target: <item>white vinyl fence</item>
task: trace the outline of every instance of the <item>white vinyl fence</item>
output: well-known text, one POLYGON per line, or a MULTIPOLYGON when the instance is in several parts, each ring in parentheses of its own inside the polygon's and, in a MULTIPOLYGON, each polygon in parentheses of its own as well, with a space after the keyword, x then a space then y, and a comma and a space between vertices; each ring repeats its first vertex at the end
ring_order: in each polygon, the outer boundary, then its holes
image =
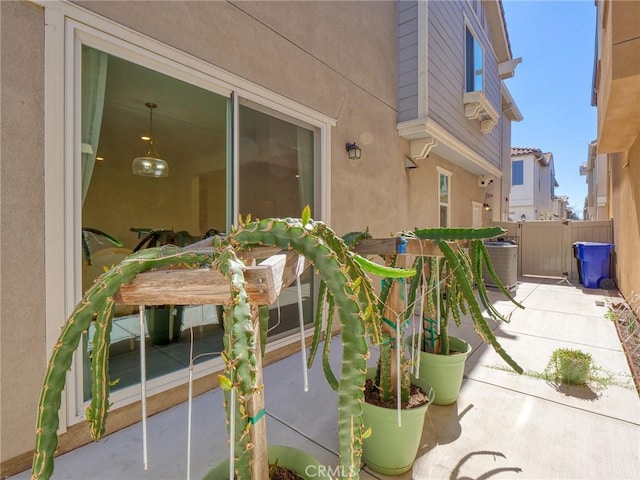
POLYGON ((573 282, 578 282, 579 278, 577 262, 573 252, 573 243, 578 242, 590 242, 613 243, 612 220, 590 221, 539 221, 501 222, 493 223, 508 231, 504 235, 505 239, 514 240, 518 245, 518 275, 524 275, 567 278, 573 282))

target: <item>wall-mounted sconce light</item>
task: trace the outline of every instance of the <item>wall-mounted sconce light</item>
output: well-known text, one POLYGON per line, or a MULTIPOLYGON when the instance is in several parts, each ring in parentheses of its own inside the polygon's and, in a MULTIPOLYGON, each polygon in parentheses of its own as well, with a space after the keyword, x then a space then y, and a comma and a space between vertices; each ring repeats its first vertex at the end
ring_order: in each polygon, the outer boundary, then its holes
POLYGON ((521 219, 523 222, 526 218, 526 215, 524 214, 521 215, 521 219))
POLYGON ((490 211, 492 210, 490 205, 486 203, 485 204, 484 202, 483 207, 485 211, 490 211))
POLYGON ((355 142, 351 143, 346 143, 346 150, 348 153, 350 159, 360 159, 362 150, 361 149, 355 142))

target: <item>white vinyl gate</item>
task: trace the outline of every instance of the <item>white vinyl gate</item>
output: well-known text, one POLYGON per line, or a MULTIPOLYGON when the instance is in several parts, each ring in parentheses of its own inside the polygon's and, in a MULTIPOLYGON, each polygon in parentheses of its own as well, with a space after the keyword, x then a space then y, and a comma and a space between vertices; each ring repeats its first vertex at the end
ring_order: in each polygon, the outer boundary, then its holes
POLYGON ((518 275, 524 275, 565 278, 575 282, 579 280, 577 264, 573 251, 573 243, 582 241, 588 242, 613 243, 612 220, 592 221, 540 221, 504 222, 494 224, 507 230, 504 238, 514 240, 518 245, 518 275))

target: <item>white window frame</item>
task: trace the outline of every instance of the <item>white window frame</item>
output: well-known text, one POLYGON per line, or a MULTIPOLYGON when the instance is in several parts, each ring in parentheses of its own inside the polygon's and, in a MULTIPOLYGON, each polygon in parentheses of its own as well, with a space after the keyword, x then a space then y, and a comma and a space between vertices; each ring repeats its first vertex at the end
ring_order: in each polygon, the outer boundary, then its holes
POLYGON ((437 210, 438 226, 441 227, 451 227, 451 188, 452 172, 439 166, 436 167, 438 173, 437 180, 437 198, 438 212, 437 210), (442 202, 440 198, 440 186, 441 176, 446 176, 448 179, 447 183, 448 187, 447 197, 447 202, 442 202), (440 224, 440 209, 443 205, 447 207, 447 225, 445 226, 440 224))
MULTIPOLYGON (((85 44, 225 96, 242 97, 318 129, 316 148, 316 210, 313 217, 330 222, 330 177, 331 127, 336 126, 336 120, 244 79, 71 3, 35 0, 45 11, 45 236, 47 246, 45 265, 46 324, 46 352, 52 352, 62 326, 73 310, 81 294, 80 236, 75 234, 81 229, 80 172, 80 70, 81 46, 85 44)), ((85 420, 85 404, 83 400, 80 352, 76 352, 71 370, 67 375, 66 392, 62 399, 59 434, 65 432, 67 427, 85 420)), ((147 391, 150 396, 184 383, 184 373, 177 372, 147 382, 147 391)), ((139 387, 133 386, 110 395, 115 409, 139 400, 139 387)), ((196 366, 195 377, 201 377, 221 368, 223 362, 219 359, 196 366)), ((290 337, 273 342, 266 350, 275 349, 297 340, 290 337)), ((232 218, 237 218, 236 204, 232 218)))
POLYGON ((524 181, 524 160, 522 159, 515 159, 517 160, 512 160, 512 170, 511 175, 512 179, 511 184, 513 186, 523 186, 525 182, 524 181), (513 173, 514 165, 518 164, 518 161, 521 166, 522 174, 520 183, 514 183, 514 177, 513 173))

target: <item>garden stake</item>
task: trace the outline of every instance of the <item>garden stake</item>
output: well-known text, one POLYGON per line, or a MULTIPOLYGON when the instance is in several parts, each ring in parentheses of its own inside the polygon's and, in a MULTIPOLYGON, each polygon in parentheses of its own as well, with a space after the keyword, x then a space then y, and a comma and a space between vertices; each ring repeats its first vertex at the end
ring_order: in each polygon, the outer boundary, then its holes
POLYGON ((147 420, 146 387, 146 352, 145 329, 145 305, 139 305, 139 310, 140 342, 140 354, 141 396, 142 418, 143 444, 143 460, 144 470, 148 470, 148 463, 147 420))

